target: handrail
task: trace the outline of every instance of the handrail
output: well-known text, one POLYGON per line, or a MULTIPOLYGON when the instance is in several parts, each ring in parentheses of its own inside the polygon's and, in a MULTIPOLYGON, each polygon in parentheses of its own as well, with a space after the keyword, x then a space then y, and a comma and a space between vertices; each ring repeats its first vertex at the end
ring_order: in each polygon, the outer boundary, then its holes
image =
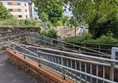
MULTIPOLYGON (((67 50, 72 52, 79 53, 79 51, 77 51, 67 48, 63 46, 60 46, 50 42, 44 40, 37 38, 39 39, 32 37, 26 37, 28 38, 36 40, 43 41, 43 42, 48 43, 55 46, 60 47, 64 50, 67 50)), ((103 56, 106 57, 112 57, 109 55, 103 55, 97 54, 97 55, 103 56)), ((96 54, 96 53, 90 53, 92 54, 96 54)), ((85 53, 87 53, 86 51, 85 53)), ((34 41, 34 43, 35 43, 35 42, 34 41)))
POLYGON ((55 46, 60 47, 64 50, 68 50, 73 52, 77 52, 78 53, 77 51, 73 50, 70 49, 62 46, 57 45, 53 43, 43 40, 32 37, 26 37, 28 38, 37 40, 45 42, 55 46))
POLYGON ((84 54, 75 53, 63 51, 53 49, 49 48, 44 48, 32 46, 21 44, 19 44, 12 42, 14 44, 23 46, 28 47, 30 47, 43 50, 55 52, 66 54, 72 55, 79 56, 86 58, 95 59, 96 60, 109 62, 114 63, 118 63, 118 60, 115 60, 101 57, 92 56, 84 54))
MULTIPOLYGON (((38 55, 38 54, 31 51, 26 48, 34 48, 38 50, 45 50, 45 52, 47 51, 58 52, 64 54, 64 53, 69 54, 75 55, 87 58, 98 60, 103 61, 103 60, 111 64, 114 63, 118 63, 118 61, 116 60, 103 58, 90 56, 88 58, 88 55, 82 54, 80 54, 68 52, 57 50, 52 49, 48 48, 43 48, 32 46, 22 44, 18 44, 14 42, 10 42, 10 43, 19 47, 22 49, 23 49, 32 54, 37 55, 38 55)), ((39 56, 33 56, 29 54, 17 51, 17 50, 18 49, 14 50, 20 53, 24 54, 24 56, 33 58, 38 60, 43 61, 47 63, 49 63, 56 66, 61 67, 63 70, 63 68, 71 71, 74 72, 88 76, 94 78, 98 80, 101 80, 105 82, 112 83, 117 83, 115 81, 109 80, 105 78, 100 77, 96 75, 90 74, 86 72, 79 70, 66 66, 62 64, 59 64, 55 62, 50 61, 44 58, 40 58, 39 56)), ((91 62, 89 63, 91 63, 99 65, 108 66, 112 67, 110 66, 112 65, 109 65, 107 63, 101 63, 103 64, 99 63, 97 64, 97 62, 93 63, 93 61, 89 61, 89 59, 88 62, 87 61, 88 60, 83 60, 83 62, 87 63, 91 62), (104 65, 106 64, 108 65, 104 65)), ((66 58, 74 60, 77 60, 81 62, 82 60, 76 58, 72 58, 64 56, 60 56, 60 58, 66 58)), ((55 56, 56 55, 49 53, 51 54, 46 53, 46 56, 47 55, 51 55, 55 56)), ((44 53, 45 54, 44 52, 40 51, 37 52, 42 53, 44 53)), ((65 59, 60 59, 63 60, 65 59)), ((56 56, 58 56, 57 54, 56 56)))
MULTIPOLYGON (((65 69, 70 70, 74 72, 80 73, 91 77, 94 78, 101 80, 104 80, 105 82, 112 83, 116 83, 118 82, 111 81, 97 76, 86 73, 72 68, 64 66, 63 65, 52 62, 45 59, 42 59, 28 54, 20 52, 21 53, 29 57, 34 58, 38 60, 44 61, 51 64, 58 66, 65 69)), ((18 51, 17 50, 17 52, 18 52, 18 51)))
MULTIPOLYGON (((52 62, 45 59, 39 58, 25 53, 19 52, 20 53, 21 53, 29 57, 34 58, 41 61, 45 61, 46 62, 60 67, 74 72, 80 73, 84 75, 90 76, 90 77, 94 78, 105 81, 105 82, 112 83, 116 83, 118 82, 111 81, 97 76, 86 73, 72 68, 64 66, 63 65, 52 62)), ((18 51, 17 50, 17 52, 18 52, 18 51)))
POLYGON ((62 41, 57 40, 53 38, 48 37, 43 35, 41 35, 37 33, 34 33, 39 36, 40 36, 51 39, 52 40, 57 41, 62 43, 69 44, 69 45, 81 48, 91 51, 95 52, 109 56, 111 56, 109 54, 98 51, 85 47, 80 46, 66 42, 61 40, 62 41))
POLYGON ((16 36, 22 35, 27 33, 22 33, 20 34, 15 35, 17 34, 13 35, 12 35, 0 38, 0 40, 3 39, 16 36))

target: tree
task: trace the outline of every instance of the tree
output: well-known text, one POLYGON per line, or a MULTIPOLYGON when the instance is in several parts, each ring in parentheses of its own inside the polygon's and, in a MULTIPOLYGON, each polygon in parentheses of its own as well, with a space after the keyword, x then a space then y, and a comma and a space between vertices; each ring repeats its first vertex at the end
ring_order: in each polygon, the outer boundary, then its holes
POLYGON ((42 12, 40 16, 40 19, 44 22, 48 22, 49 21, 48 16, 46 13, 42 12))
POLYGON ((69 17, 67 16, 63 16, 62 21, 63 25, 67 25, 69 21, 69 17))
POLYGON ((58 39, 56 38, 58 38, 57 31, 53 29, 50 29, 46 31, 40 31, 39 34, 42 35, 52 38, 58 39))
MULTIPOLYGON (((116 3, 116 0, 63 0, 65 3, 70 5, 70 11, 72 11, 73 15, 77 22, 78 21, 80 23, 88 23, 89 25, 89 30, 93 35, 94 38, 98 38, 99 37, 103 34, 106 34, 109 30, 110 28, 112 32, 114 28, 117 32, 117 28, 118 26, 111 27, 114 25, 117 25, 118 15, 117 16, 118 8, 118 7, 116 3)), ((112 33, 114 33, 113 31, 112 33)))
MULTIPOLYGON (((62 4, 61 0, 33 0, 34 3, 36 8, 38 8, 36 10, 38 13, 39 19, 40 17, 43 21, 42 17, 41 17, 43 12, 47 15, 50 22, 54 24, 55 23, 59 21, 63 16, 63 11, 64 13, 63 6, 63 2, 62 4)), ((47 21, 47 20, 46 19, 46 21, 47 21)))
POLYGON ((2 2, 0 2, 0 19, 7 19, 12 18, 12 16, 8 10, 3 6, 2 2))

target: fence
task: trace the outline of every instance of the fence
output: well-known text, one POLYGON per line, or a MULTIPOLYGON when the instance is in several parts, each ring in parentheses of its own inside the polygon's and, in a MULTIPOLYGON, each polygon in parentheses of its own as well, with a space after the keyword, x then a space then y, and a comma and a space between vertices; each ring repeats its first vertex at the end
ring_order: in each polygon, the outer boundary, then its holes
POLYGON ((73 44, 63 41, 58 40, 51 38, 41 35, 40 35, 36 33, 29 33, 29 36, 26 37, 26 40, 36 44, 42 45, 41 44, 44 46, 55 48, 54 47, 57 49, 65 50, 66 51, 70 51, 82 53, 92 55, 96 55, 102 57, 111 57, 110 54, 109 54, 95 50, 87 47, 73 44), (70 47, 72 48, 67 48, 70 47))
POLYGON ((115 60, 115 53, 118 49, 115 48, 115 51, 113 47, 112 55, 113 55, 112 59, 105 58, 92 56, 83 54, 75 53, 71 52, 63 51, 47 48, 43 48, 32 46, 25 45, 23 44, 19 44, 12 42, 11 43, 9 47, 10 48, 17 52, 21 53, 25 56, 23 57, 29 57, 34 60, 38 62, 39 64, 39 66, 45 67, 58 73, 62 75, 62 79, 68 78, 74 80, 78 83, 78 82, 91 83, 117 83, 118 81, 118 66, 117 68, 118 61, 116 60, 115 60), (75 58, 67 56, 64 55, 72 55, 82 57, 80 58, 75 58))

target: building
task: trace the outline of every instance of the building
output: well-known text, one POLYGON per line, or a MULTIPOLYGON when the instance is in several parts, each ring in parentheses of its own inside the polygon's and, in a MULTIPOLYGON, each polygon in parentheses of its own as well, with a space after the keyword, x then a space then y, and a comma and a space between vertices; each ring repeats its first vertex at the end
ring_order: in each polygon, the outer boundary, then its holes
POLYGON ((31 4, 31 0, 0 0, 0 2, 2 2, 4 6, 8 9, 13 16, 18 19, 29 19, 33 18, 33 6, 35 6, 31 4))

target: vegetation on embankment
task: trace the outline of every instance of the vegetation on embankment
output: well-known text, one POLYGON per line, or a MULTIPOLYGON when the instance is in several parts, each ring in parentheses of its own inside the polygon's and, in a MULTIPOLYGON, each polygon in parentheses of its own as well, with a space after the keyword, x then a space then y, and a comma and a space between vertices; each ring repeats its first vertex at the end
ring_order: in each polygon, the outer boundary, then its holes
POLYGON ((90 43, 103 44, 117 44, 118 43, 118 39, 114 38, 113 37, 111 34, 103 35, 99 38, 93 39, 92 35, 89 33, 88 34, 84 34, 80 36, 72 37, 65 38, 64 41, 72 43, 81 43, 79 42, 86 43, 90 43))
POLYGON ((46 31, 40 31, 39 34, 42 35, 52 38, 57 39, 58 38, 57 31, 53 29, 50 29, 46 31))
POLYGON ((1 19, 0 22, 0 26, 40 26, 40 25, 37 20, 32 20, 34 19, 31 20, 27 19, 23 20, 19 20, 12 18, 8 19, 1 19))

